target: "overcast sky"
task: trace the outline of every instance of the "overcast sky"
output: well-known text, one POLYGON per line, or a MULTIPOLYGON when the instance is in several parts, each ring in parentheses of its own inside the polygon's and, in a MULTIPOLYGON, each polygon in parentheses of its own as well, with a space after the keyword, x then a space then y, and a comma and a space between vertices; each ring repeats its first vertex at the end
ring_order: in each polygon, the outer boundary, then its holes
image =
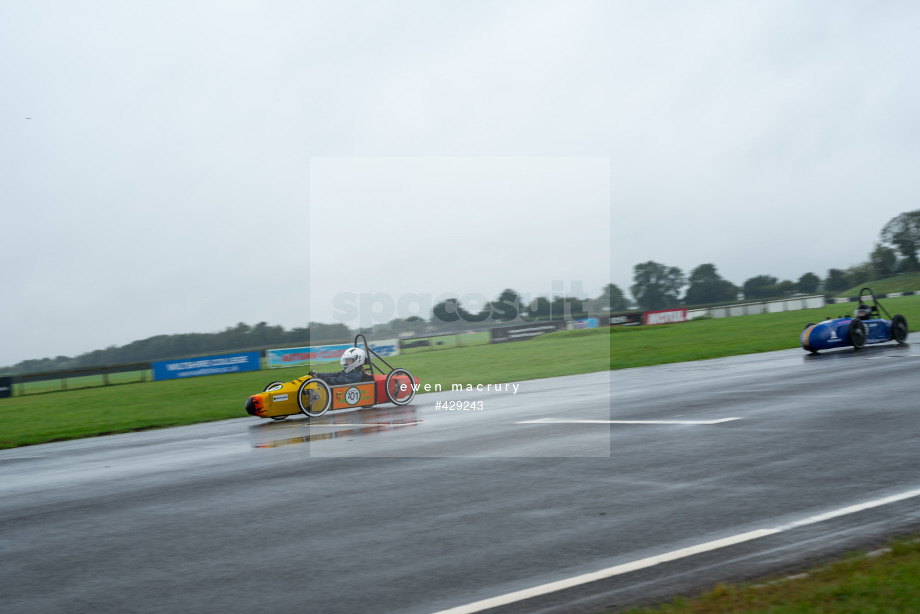
POLYGON ((215 332, 240 322, 303 326, 309 321, 347 320, 349 304, 419 304, 446 294, 493 299, 506 286, 535 297, 560 284, 595 297, 608 280, 628 291, 634 265, 650 259, 688 271, 707 262, 736 285, 760 273, 789 279, 864 262, 888 219, 919 207, 917 182, 920 6, 913 2, 813 1, 736 2, 576 1, 433 2, 175 1, 150 2, 7 2, 0 5, 0 215, 3 299, 0 309, 0 366, 31 358, 81 353, 159 334, 215 332))

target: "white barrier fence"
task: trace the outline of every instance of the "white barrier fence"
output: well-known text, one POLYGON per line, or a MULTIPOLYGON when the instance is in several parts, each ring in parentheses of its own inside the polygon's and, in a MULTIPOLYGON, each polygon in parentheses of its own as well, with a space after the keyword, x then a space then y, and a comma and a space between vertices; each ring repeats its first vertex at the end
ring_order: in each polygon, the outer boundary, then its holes
POLYGON ((825 299, 823 295, 813 295, 776 300, 756 302, 699 309, 689 309, 687 313, 688 319, 706 316, 714 318, 719 318, 766 313, 773 313, 825 307, 825 299))

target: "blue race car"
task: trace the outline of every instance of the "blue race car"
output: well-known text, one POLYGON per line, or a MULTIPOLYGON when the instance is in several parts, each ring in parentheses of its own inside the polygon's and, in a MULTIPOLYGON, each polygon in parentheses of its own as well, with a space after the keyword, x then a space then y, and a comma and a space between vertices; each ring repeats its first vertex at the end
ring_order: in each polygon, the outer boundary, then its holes
POLYGON ((885 308, 881 305, 870 288, 862 288, 858 298, 859 304, 852 317, 842 317, 823 321, 819 323, 809 323, 801 333, 801 346, 807 351, 815 354, 820 350, 851 346, 858 350, 867 344, 883 343, 893 340, 900 344, 906 341, 908 334, 908 327, 906 319, 902 314, 896 314, 892 317, 885 308), (870 296, 873 303, 871 307, 862 299, 870 296), (881 318, 880 310, 885 314, 886 318, 881 318))

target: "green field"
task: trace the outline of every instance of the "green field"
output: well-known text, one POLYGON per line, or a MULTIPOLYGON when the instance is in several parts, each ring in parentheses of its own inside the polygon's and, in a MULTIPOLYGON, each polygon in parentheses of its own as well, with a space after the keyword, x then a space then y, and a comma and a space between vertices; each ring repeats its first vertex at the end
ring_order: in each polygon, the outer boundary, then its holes
POLYGON ((837 294, 837 296, 842 298, 849 297, 856 297, 862 287, 869 287, 877 294, 883 294, 912 291, 920 291, 920 272, 914 272, 895 276, 882 280, 878 280, 855 286, 837 294))
POLYGON ((31 381, 15 385, 16 394, 36 394, 60 391, 69 391, 92 387, 97 387, 105 385, 116 385, 146 381, 153 381, 152 372, 148 370, 107 374, 108 384, 102 375, 92 375, 40 381, 31 381))
POLYGON ((678 598, 668 604, 652 608, 634 608, 626 611, 630 614, 871 614, 894 613, 914 614, 920 611, 920 541, 900 539, 893 542, 889 548, 873 553, 853 553, 831 564, 791 578, 780 578, 741 585, 719 585, 702 595, 692 598, 678 598))
POLYGON ((416 353, 436 351, 460 347, 489 344, 491 336, 488 331, 479 331, 481 332, 466 333, 428 337, 415 337, 406 340, 411 342, 413 341, 426 340, 430 342, 429 346, 416 347, 400 350, 401 354, 409 355, 416 353))

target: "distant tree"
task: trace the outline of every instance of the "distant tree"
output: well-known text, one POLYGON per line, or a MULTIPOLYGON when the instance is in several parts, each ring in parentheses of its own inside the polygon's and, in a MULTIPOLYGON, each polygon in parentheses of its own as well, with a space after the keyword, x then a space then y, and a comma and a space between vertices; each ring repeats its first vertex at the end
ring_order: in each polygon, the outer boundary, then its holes
POLYGON ((575 297, 568 297, 566 300, 569 306, 569 314, 573 317, 583 317, 587 316, 587 311, 585 305, 585 300, 575 297))
POLYGON ((809 272, 802 275, 797 282, 797 290, 802 293, 811 294, 817 292, 821 280, 816 274, 809 272))
POLYGON ((530 319, 548 318, 550 315, 550 303, 548 299, 544 297, 537 297, 536 299, 532 300, 527 310, 530 319))
POLYGON ((550 315, 552 319, 556 319, 576 317, 580 317, 585 316, 584 301, 575 297, 558 296, 550 302, 550 315))
POLYGON ((654 310, 672 307, 678 304, 680 291, 686 284, 686 280, 681 270, 676 267, 669 267, 653 261, 642 263, 634 266, 634 283, 630 289, 633 296, 640 307, 646 310, 654 310))
POLYGON ((406 327, 407 332, 411 332, 417 334, 423 331, 427 324, 425 320, 418 316, 413 315, 408 317, 405 319, 406 327))
POLYGON ((783 280, 776 285, 772 292, 772 296, 783 296, 793 294, 797 291, 797 284, 789 280, 783 280))
POLYGON ((457 299, 450 298, 435 305, 432 310, 432 321, 436 322, 448 323, 457 321, 460 317, 459 312, 459 304, 457 299))
POLYGON ((760 275, 751 278, 745 281, 742 287, 744 295, 746 300, 765 298, 776 296, 776 288, 778 281, 776 277, 765 275, 760 275))
POLYGON ((505 289, 500 295, 497 300, 490 302, 487 306, 493 319, 501 322, 505 322, 513 320, 517 318, 520 307, 520 295, 515 291, 511 289, 505 289))
POLYGON ((484 304, 480 310, 475 313, 468 311, 459 303, 457 303, 457 313, 464 322, 481 322, 487 320, 491 315, 491 310, 490 303, 484 304))
POLYGON ((846 289, 852 285, 849 280, 845 271, 839 269, 833 268, 828 270, 827 276, 825 279, 825 291, 830 292, 838 292, 846 289))
POLYGON ((88 352, 73 358, 62 356, 37 360, 24 361, 12 366, 12 371, 18 373, 30 373, 163 360, 200 356, 259 348, 306 345, 312 342, 349 341, 353 338, 351 330, 343 324, 328 324, 314 323, 311 328, 296 328, 287 332, 280 326, 271 326, 263 321, 253 327, 241 322, 218 333, 189 333, 157 336, 134 341, 122 347, 111 346, 105 349, 88 352))
POLYGON ((301 344, 308 344, 310 339, 309 334, 309 327, 299 327, 287 332, 285 336, 285 345, 294 346, 301 344))
POLYGON ((898 272, 898 263, 897 254, 894 249, 878 244, 877 243, 875 248, 870 255, 870 261, 874 270, 874 278, 880 278, 893 275, 898 272))
POLYGON ((737 296, 738 290, 737 286, 724 279, 717 272, 714 264, 702 264, 692 271, 689 278, 689 286, 684 299, 684 304, 693 305, 721 302, 734 300, 737 296))
POLYGON ((920 270, 920 259, 918 259, 918 249, 920 249, 920 210, 903 213, 890 220, 883 228, 880 234, 881 241, 893 245, 902 254, 901 269, 907 271, 915 271, 920 270))
POLYGON ((868 283, 874 279, 875 271, 871 262, 867 262, 849 267, 846 271, 847 278, 852 286, 868 283))
POLYGON ((259 347, 273 345, 280 343, 284 340, 284 329, 280 326, 270 326, 265 322, 259 322, 249 333, 250 338, 246 346, 249 347, 259 347))
POLYGON ((315 342, 334 341, 350 341, 352 338, 352 331, 345 325, 340 323, 334 324, 329 324, 314 322, 310 322, 310 335, 311 343, 315 342))
POLYGON ((601 308, 606 308, 612 312, 624 311, 628 309, 628 302, 625 295, 621 289, 614 284, 610 283, 605 288, 603 292, 597 299, 601 308))

